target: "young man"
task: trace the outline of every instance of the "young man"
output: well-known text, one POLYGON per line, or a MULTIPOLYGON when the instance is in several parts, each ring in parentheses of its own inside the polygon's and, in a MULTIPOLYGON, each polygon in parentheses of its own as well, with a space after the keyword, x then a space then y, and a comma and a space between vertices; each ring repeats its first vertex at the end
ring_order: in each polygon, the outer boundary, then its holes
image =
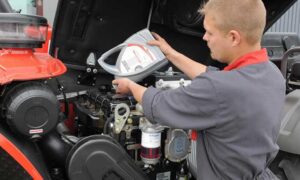
POLYGON ((261 48, 260 43, 266 20, 266 10, 261 0, 209 0, 200 11, 204 16, 204 25, 206 32, 203 38, 207 43, 211 51, 212 58, 229 65, 222 71, 216 71, 192 60, 176 51, 167 44, 165 40, 156 34, 153 35, 157 39, 148 43, 157 46, 161 49, 169 60, 193 80, 190 85, 173 90, 161 91, 152 87, 148 88, 143 87, 127 79, 114 80, 112 84, 118 84, 117 92, 125 94, 132 93, 136 100, 142 104, 146 117, 151 121, 177 128, 198 130, 197 149, 197 179, 213 180, 218 179, 275 179, 274 175, 268 170, 268 166, 277 153, 278 149, 276 142, 280 126, 280 114, 283 107, 285 96, 285 85, 284 80, 280 72, 268 59, 266 50, 261 48))

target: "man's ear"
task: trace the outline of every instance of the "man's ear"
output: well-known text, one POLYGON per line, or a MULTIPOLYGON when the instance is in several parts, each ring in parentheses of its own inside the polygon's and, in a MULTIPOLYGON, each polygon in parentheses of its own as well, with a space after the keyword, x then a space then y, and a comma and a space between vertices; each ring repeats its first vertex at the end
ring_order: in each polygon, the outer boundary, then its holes
POLYGON ((228 34, 231 41, 231 43, 233 47, 239 45, 241 42, 241 35, 238 31, 234 30, 230 30, 228 34))

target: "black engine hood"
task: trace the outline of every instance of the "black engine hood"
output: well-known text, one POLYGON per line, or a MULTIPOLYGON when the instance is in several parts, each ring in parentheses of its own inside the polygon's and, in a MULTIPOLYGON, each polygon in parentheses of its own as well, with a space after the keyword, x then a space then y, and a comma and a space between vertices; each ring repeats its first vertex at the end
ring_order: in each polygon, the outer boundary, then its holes
MULTIPOLYGON (((85 69, 87 56, 92 52, 99 56, 111 48, 121 43, 132 34, 146 27, 148 22, 149 13, 152 12, 150 29, 159 33, 165 37, 171 45, 191 56, 197 58, 208 58, 202 56, 209 56, 208 52, 199 54, 197 48, 206 46, 204 42, 200 42, 201 45, 192 49, 185 46, 192 46, 187 43, 198 44, 204 32, 202 25, 202 18, 197 15, 197 9, 204 0, 154 0, 152 5, 152 0, 111 0, 107 1, 101 0, 60 0, 58 6, 53 28, 53 33, 50 54, 58 58, 71 68, 74 67, 85 69)), ((290 8, 297 0, 263 0, 267 9, 267 23, 266 30, 280 18, 282 14, 290 8)))

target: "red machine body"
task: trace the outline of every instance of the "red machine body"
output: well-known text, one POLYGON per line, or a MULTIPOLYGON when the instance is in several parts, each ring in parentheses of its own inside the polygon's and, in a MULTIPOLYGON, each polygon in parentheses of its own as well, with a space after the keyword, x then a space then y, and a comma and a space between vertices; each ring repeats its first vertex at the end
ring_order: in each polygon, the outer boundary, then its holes
POLYGON ((54 58, 48 54, 44 53, 34 53, 32 49, 16 49, 10 48, 12 49, 4 49, 0 50, 0 85, 6 84, 15 81, 19 81, 32 80, 50 78, 61 75, 66 72, 66 68, 64 64, 59 60, 54 58))
POLYGON ((39 150, 35 148, 34 141, 51 132, 55 129, 59 120, 59 103, 55 95, 44 82, 50 79, 59 76, 65 73, 67 69, 64 63, 48 54, 48 49, 52 31, 48 27, 47 20, 43 17, 24 15, 12 13, 0 14, 0 85, 1 93, 0 97, 1 105, 0 120, 2 124, 0 126, 0 162, 3 166, 1 168, 5 175, 0 178, 6 179, 50 179, 39 150), (10 130, 7 130, 7 125, 10 130))
POLYGON ((66 72, 66 68, 64 64, 59 60, 54 58, 48 54, 44 53, 34 53, 32 49, 16 49, 10 48, 12 49, 4 49, 0 50, 0 85, 6 84, 15 81, 19 81, 32 80, 50 78, 61 75, 66 72))

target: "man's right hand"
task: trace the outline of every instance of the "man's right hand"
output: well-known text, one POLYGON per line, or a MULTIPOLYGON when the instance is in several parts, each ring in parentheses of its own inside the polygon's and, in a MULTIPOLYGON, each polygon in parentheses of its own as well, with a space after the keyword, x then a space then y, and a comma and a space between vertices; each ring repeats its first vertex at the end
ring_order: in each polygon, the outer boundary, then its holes
POLYGON ((120 79, 116 79, 112 81, 112 83, 115 87, 116 85, 116 93, 123 94, 131 94, 130 83, 134 83, 132 81, 126 78, 122 78, 120 79))
POLYGON ((119 78, 121 79, 116 79, 112 81, 112 84, 116 86, 116 93, 123 94, 132 94, 136 100, 140 103, 142 102, 142 98, 147 88, 144 87, 134 82, 127 78, 119 78))

